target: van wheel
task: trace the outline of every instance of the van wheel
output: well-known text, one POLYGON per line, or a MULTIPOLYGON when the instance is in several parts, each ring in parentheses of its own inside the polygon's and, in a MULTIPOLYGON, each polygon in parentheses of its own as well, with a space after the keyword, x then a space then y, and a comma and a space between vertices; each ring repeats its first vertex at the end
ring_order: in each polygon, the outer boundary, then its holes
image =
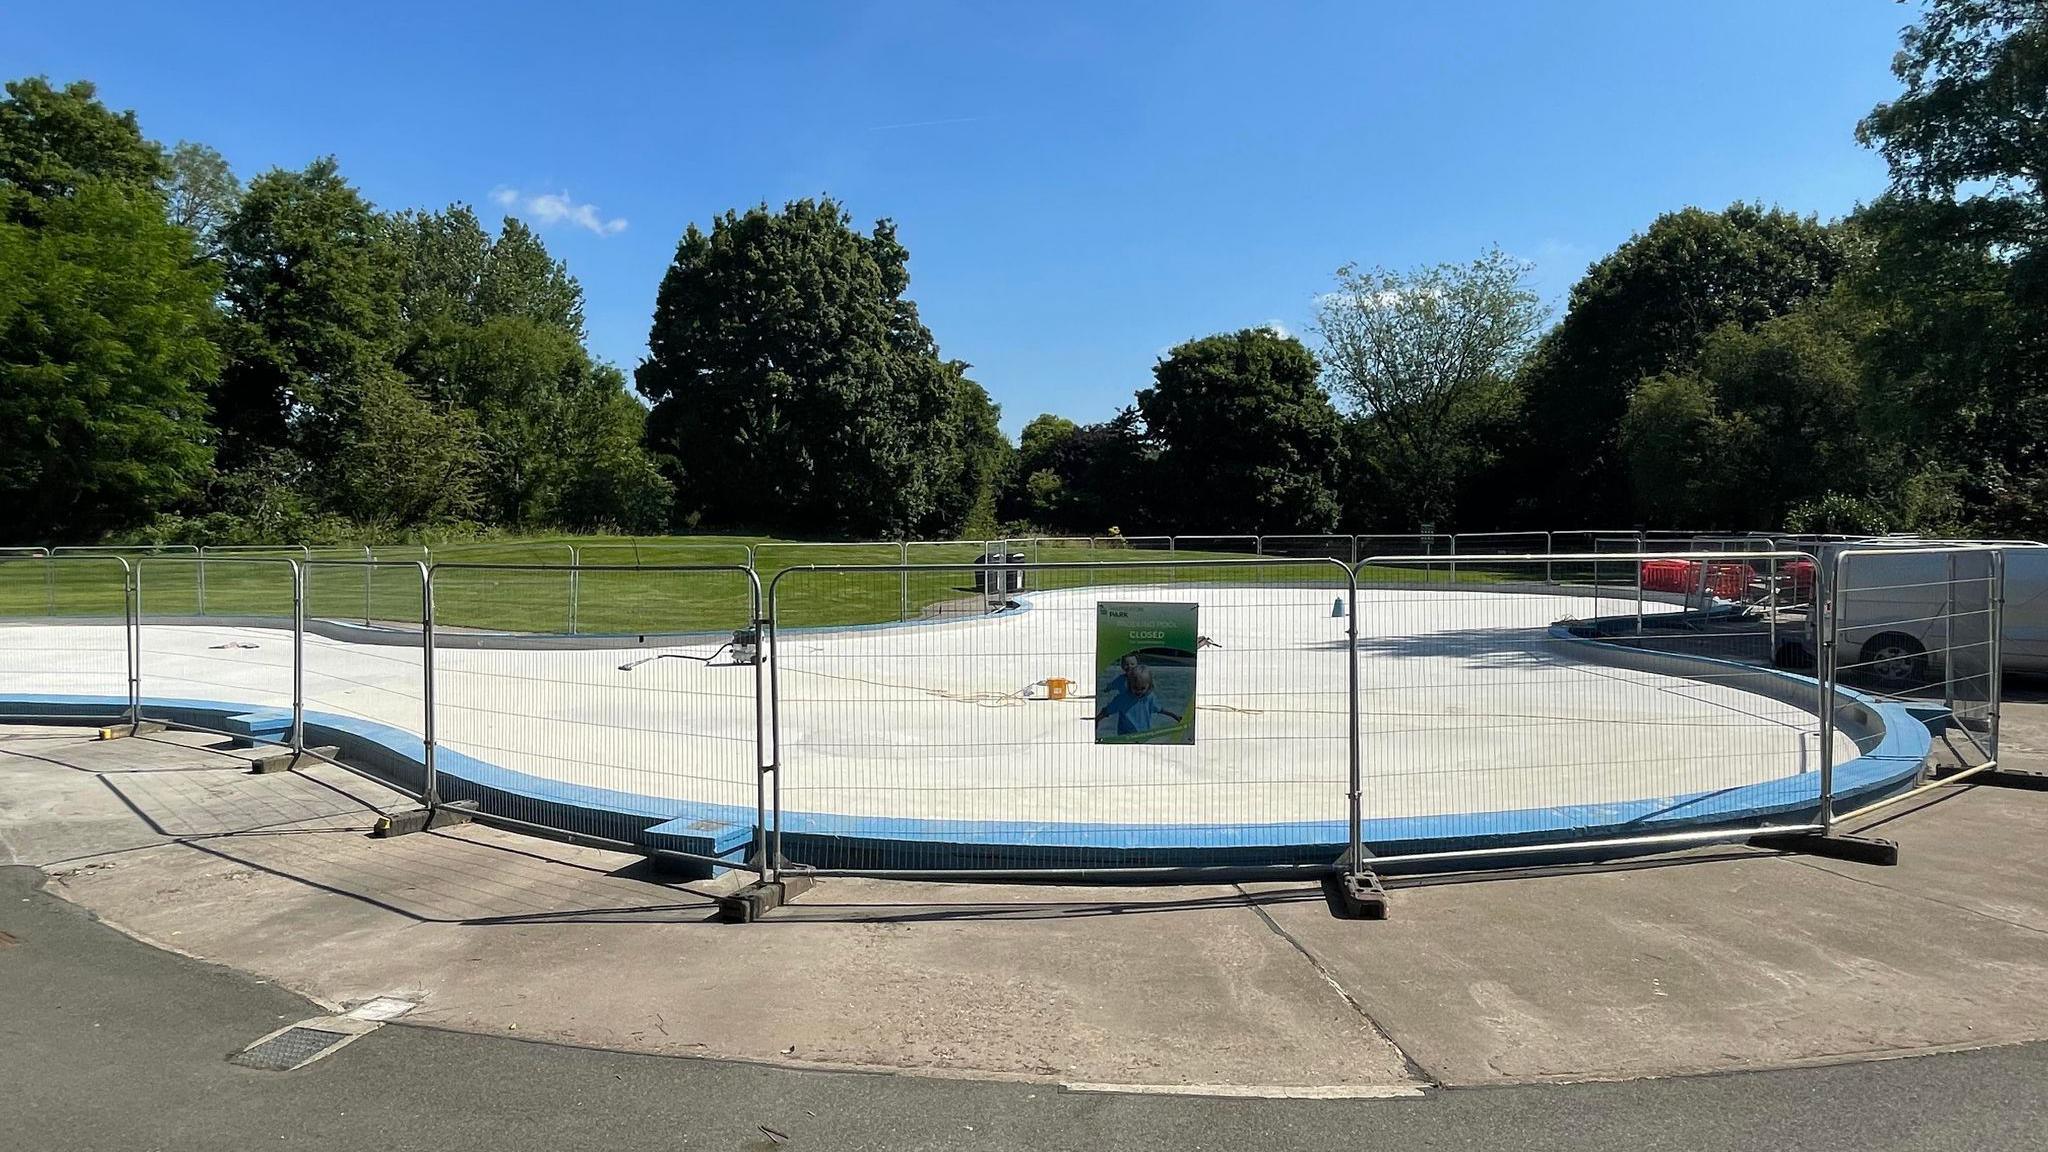
POLYGON ((1883 633, 1866 642, 1862 650, 1861 661, 1867 674, 1888 689, 1921 683, 1924 679, 1925 661, 1924 648, 1918 640, 1901 633, 1883 633))

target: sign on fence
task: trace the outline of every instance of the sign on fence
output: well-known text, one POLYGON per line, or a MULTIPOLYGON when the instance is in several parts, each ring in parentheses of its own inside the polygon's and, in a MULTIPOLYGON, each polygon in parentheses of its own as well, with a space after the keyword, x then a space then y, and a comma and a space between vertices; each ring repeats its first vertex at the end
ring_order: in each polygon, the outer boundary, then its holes
POLYGON ((1096 743, 1195 744, 1197 603, 1097 602, 1096 676, 1096 743))

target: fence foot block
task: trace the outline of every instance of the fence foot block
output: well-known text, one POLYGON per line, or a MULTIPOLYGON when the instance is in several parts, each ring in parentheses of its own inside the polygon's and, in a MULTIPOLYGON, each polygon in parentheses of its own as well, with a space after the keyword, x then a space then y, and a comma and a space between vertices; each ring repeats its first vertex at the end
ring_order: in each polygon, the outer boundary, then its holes
POLYGON ((388 838, 471 822, 476 810, 475 801, 454 801, 431 808, 423 807, 379 817, 372 834, 379 838, 388 838))
POLYGON ((339 748, 335 746, 324 746, 305 750, 300 753, 281 751, 254 757, 250 760, 250 773, 255 774, 266 774, 291 771, 309 757, 322 758, 331 758, 339 755, 339 748))
POLYGON ((98 728, 98 738, 103 741, 159 733, 168 730, 169 726, 166 722, 144 720, 133 724, 126 723, 98 728))
POLYGON ((1881 866, 1892 866, 1898 864, 1899 852, 1897 843, 1887 839, 1836 834, 1794 833, 1751 837, 1749 844, 1755 847, 1801 853, 1881 866))
POLYGON ((1383 920, 1387 918, 1388 896, 1375 873, 1368 871, 1361 874, 1345 874, 1326 876, 1322 882, 1324 893, 1334 914, 1342 919, 1383 920))
POLYGON ((717 898, 719 919, 731 923, 748 923, 760 920, 769 912, 792 901, 815 884, 815 878, 802 874, 784 874, 776 880, 754 883, 717 898))

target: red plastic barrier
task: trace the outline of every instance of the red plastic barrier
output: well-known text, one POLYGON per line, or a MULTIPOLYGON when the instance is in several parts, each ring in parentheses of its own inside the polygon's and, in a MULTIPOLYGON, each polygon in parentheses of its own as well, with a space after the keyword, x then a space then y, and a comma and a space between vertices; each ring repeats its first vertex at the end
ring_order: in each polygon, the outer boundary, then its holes
POLYGON ((1641 575, 1644 590, 1696 595, 1704 580, 1707 589, 1713 596, 1726 600, 1744 600, 1756 575, 1755 569, 1747 563, 1733 562, 1703 562, 1672 559, 1643 561, 1641 575))
POLYGON ((1667 592, 1683 592, 1696 585, 1697 565, 1691 562, 1673 559, 1645 560, 1641 566, 1641 585, 1645 590, 1667 592))
POLYGON ((1813 561, 1801 559, 1788 561, 1779 565, 1779 569, 1789 582, 1793 599, 1797 601, 1811 601, 1815 586, 1815 565, 1813 561))

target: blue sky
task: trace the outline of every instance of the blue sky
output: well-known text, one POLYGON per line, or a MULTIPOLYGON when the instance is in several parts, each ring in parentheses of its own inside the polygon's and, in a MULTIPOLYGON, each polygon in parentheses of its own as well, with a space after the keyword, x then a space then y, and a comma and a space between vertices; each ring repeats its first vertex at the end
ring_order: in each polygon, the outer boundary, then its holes
POLYGON ((1041 410, 1094 421, 1127 403, 1165 347, 1210 332, 1273 322, 1305 334, 1319 293, 1344 261, 1395 266, 1469 258, 1493 243, 1536 264, 1535 286, 1557 305, 1585 265, 1670 208, 1755 199, 1830 217, 1881 190, 1883 163, 1853 141, 1855 119, 1897 90, 1887 66, 1917 8, 1872 0, 1715 0, 1711 3, 1483 0, 1436 4, 957 3, 332 5, 62 4, 0 0, 0 74, 93 79, 110 105, 135 108, 151 136, 215 145, 243 176, 331 153, 368 196, 387 209, 468 201, 490 216, 509 198, 585 285, 593 351, 630 369, 643 354, 655 290, 681 229, 730 208, 829 192, 863 222, 893 216, 911 253, 912 293, 945 354, 973 362, 1013 432, 1041 410))

